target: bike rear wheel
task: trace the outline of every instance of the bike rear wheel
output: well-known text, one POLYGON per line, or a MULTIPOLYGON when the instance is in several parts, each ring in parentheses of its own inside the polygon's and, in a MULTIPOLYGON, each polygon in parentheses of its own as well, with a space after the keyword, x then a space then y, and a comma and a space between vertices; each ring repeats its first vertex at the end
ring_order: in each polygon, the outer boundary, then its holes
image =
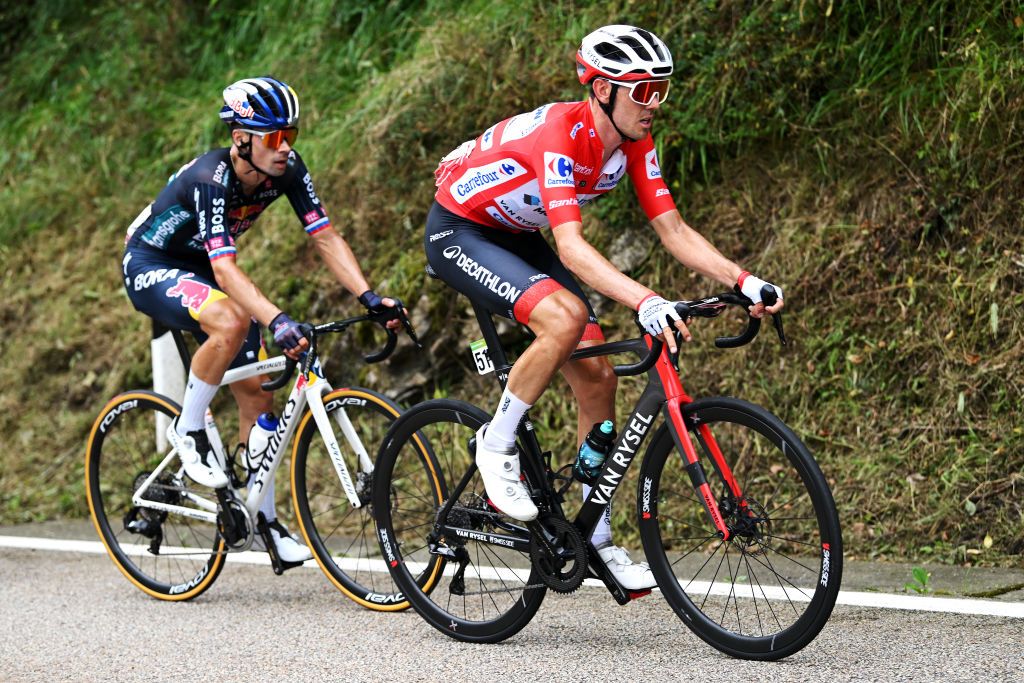
POLYGON ((423 402, 401 415, 387 435, 376 464, 374 491, 378 538, 396 583, 416 610, 433 627, 455 639, 468 642, 499 642, 519 632, 536 613, 547 590, 525 552, 488 542, 487 538, 529 539, 525 527, 487 506, 484 485, 475 467, 470 441, 489 416, 477 407, 458 401, 443 399, 423 402), (433 474, 442 493, 442 501, 432 501, 426 494, 435 485, 417 462, 424 447, 433 454, 437 469, 433 474), (467 475, 467 482, 447 515, 438 513, 467 475), (447 536, 438 529, 444 524, 466 530, 466 535, 447 536), (424 567, 443 559, 428 582, 420 579, 424 567))
MULTIPOLYGON (((88 440, 85 465, 86 489, 91 518, 110 557, 125 576, 142 591, 160 600, 179 601, 195 598, 211 586, 223 568, 225 547, 215 524, 175 513, 134 505, 133 496, 169 452, 169 446, 158 445, 164 436, 157 433, 157 413, 174 418, 181 412, 179 406, 168 398, 152 392, 139 390, 124 393, 111 400, 103 409, 95 421, 88 440)), ((180 473, 180 462, 174 459, 142 494, 146 499, 174 505, 190 506, 189 495, 215 501, 213 491, 199 486, 180 473)))
POLYGON ((775 416, 753 404, 730 398, 712 398, 695 401, 683 408, 689 436, 695 443, 716 505, 732 535, 724 541, 711 522, 667 426, 663 426, 655 436, 644 459, 638 489, 638 510, 645 555, 667 601, 690 629, 718 650, 742 659, 777 660, 797 652, 817 637, 832 612, 840 587, 842 568, 842 544, 839 520, 830 489, 816 462, 799 438, 775 416), (743 495, 737 497, 713 459, 718 450, 743 495))
MULTIPOLYGON (((372 495, 372 473, 362 467, 353 444, 339 426, 338 419, 342 412, 352 425, 356 436, 371 457, 375 455, 388 430, 402 410, 383 395, 363 388, 344 388, 333 391, 322 398, 361 504, 359 508, 352 507, 311 412, 307 411, 299 425, 292 457, 292 493, 301 531, 318 564, 333 584, 347 597, 366 608, 379 611, 407 610, 409 603, 392 579, 377 542, 372 495)), ((420 451, 420 470, 414 477, 422 484, 422 511, 430 511, 442 497, 438 482, 430 475, 431 467, 429 456, 420 451)), ((433 572, 441 558, 436 558, 424 569, 427 575, 433 572)))

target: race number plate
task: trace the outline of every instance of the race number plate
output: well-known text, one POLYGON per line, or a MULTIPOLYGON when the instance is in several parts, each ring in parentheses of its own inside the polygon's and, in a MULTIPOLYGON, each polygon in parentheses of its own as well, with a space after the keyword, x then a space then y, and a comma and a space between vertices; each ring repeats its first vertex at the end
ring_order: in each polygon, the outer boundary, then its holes
POLYGON ((470 347, 477 371, 482 376, 494 371, 494 366, 489 355, 486 342, 483 338, 470 343, 470 347))

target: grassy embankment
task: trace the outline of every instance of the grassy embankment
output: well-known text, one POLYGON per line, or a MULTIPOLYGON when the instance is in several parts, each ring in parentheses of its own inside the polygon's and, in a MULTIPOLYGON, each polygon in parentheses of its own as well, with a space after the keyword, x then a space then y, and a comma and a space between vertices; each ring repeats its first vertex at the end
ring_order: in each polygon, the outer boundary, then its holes
MULTIPOLYGON (((51 1, 0 10, 0 160, 1 384, 0 523, 83 515, 82 451, 90 423, 106 396, 148 382, 147 321, 129 307, 118 277, 123 229, 182 163, 227 139, 216 117, 220 89, 233 78, 270 71, 295 85, 303 101, 302 151, 331 213, 382 290, 412 302, 430 353, 402 352, 383 372, 334 363, 339 381, 360 381, 411 400, 440 394, 492 403, 491 383, 473 378, 465 343, 476 336, 465 304, 422 276, 421 227, 432 193, 431 173, 438 157, 499 119, 549 101, 579 98, 571 57, 580 36, 600 24, 624 21, 653 27, 672 45, 678 66, 671 99, 655 124, 662 166, 685 217, 728 255, 786 287, 790 348, 783 351, 768 336, 742 351, 722 353, 708 344, 727 324, 703 324, 683 360, 690 392, 736 394, 771 407, 804 436, 833 482, 852 555, 1013 564, 1024 547, 1022 388, 1024 249, 1020 233, 1024 22, 1011 2, 793 2, 500 4, 490 3, 366 3, 366 12, 350 3, 248 3, 101 3, 93 8, 51 1)), ((321 319, 356 310, 312 255, 285 202, 241 242, 241 263, 276 301, 296 316, 321 319)), ((620 190, 587 213, 587 235, 631 275, 668 295, 695 296, 716 288, 676 267, 657 247, 628 190, 620 190)), ((545 396, 534 415, 547 444, 568 461, 574 412, 561 387, 545 396)), ((610 337, 629 334, 628 311, 606 304, 599 309, 610 337)), ((623 382, 621 405, 637 393, 636 382, 623 382)), ((622 504, 616 522, 627 532, 629 505, 622 504)), ((372 343, 354 334, 339 351, 372 343)))

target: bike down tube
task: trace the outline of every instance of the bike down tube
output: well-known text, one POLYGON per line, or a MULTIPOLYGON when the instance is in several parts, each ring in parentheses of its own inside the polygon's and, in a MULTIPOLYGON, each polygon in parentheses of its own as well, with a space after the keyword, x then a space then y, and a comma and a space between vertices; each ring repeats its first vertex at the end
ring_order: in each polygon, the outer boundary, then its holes
MULTIPOLYGON (((683 388, 677 372, 671 360, 666 346, 649 374, 657 376, 664 391, 666 400, 664 407, 666 418, 675 444, 683 452, 686 463, 685 467, 695 490, 713 524, 720 534, 723 540, 728 540, 731 534, 719 510, 715 498, 689 434, 680 406, 692 401, 683 388)), ((723 474, 728 473, 727 478, 731 486, 736 487, 730 471, 719 450, 716 458, 717 464, 724 467, 723 474)))
MULTIPOLYGON (((290 443, 298 423, 298 419, 306 405, 306 396, 297 382, 289 396, 280 416, 277 429, 271 437, 267 455, 265 455, 249 487, 249 492, 245 500, 245 506, 254 520, 266 491, 266 482, 272 480, 283 458, 286 446, 290 443)), ((274 360, 285 361, 283 357, 274 360)))
POLYGON ((585 538, 589 538, 622 481, 627 470, 638 453, 647 436, 664 400, 664 389, 656 382, 650 382, 639 399, 633 413, 626 422, 590 493, 573 522, 581 532, 585 538))
POLYGON ((309 408, 338 475, 339 479, 352 507, 359 508, 361 504, 349 471, 342 455, 340 445, 334 433, 330 419, 323 403, 322 396, 325 391, 331 391, 327 381, 309 373, 313 383, 306 386, 304 390, 308 395, 309 408))

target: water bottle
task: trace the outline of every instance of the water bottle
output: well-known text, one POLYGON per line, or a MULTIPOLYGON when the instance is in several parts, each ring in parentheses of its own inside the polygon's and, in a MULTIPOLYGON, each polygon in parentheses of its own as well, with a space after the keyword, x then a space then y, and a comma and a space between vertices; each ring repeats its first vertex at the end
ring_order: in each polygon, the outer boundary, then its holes
POLYGON ((595 424, 585 438, 573 467, 573 476, 579 481, 589 485, 595 482, 613 445, 616 436, 612 421, 606 419, 603 423, 595 424))
POLYGON ((246 452, 246 467, 252 473, 259 470, 269 445, 270 438, 276 431, 278 424, 278 420, 273 413, 266 412, 259 415, 249 434, 246 452))

